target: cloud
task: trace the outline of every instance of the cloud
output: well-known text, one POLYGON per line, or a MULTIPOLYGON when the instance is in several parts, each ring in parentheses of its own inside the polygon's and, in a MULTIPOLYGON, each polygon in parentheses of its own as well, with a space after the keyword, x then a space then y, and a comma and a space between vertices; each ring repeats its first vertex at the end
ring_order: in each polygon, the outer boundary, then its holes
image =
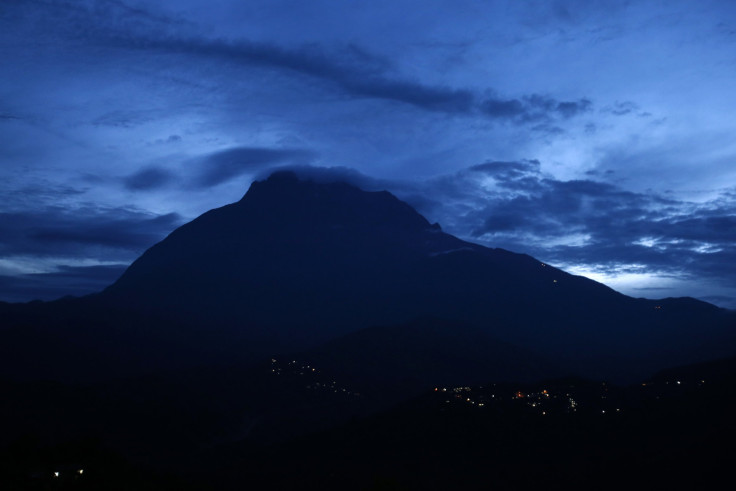
POLYGON ((397 182, 374 178, 352 168, 339 166, 327 167, 320 167, 308 165, 286 165, 271 169, 265 170, 257 174, 254 180, 262 180, 266 179, 275 172, 291 172, 297 175, 300 179, 322 183, 343 182, 350 184, 366 191, 378 191, 396 187, 397 182))
POLYGON ((480 108, 483 113, 494 118, 511 118, 518 117, 524 114, 526 110, 524 105, 521 101, 516 99, 509 100, 505 100, 494 98, 485 100, 481 105, 480 108))
POLYGON ((611 106, 607 107, 603 109, 604 112, 608 112, 616 116, 623 116, 639 110, 639 106, 635 103, 631 101, 617 101, 611 106))
MULTIPOLYGON (((421 110, 452 115, 477 116, 519 124, 526 124, 542 120, 570 118, 587 111, 592 102, 584 98, 574 101, 561 101, 549 96, 533 94, 512 98, 498 96, 491 88, 484 95, 470 88, 428 83, 420 78, 400 74, 392 62, 355 43, 350 43, 328 48, 316 43, 293 46, 247 39, 204 37, 198 33, 199 29, 176 16, 167 16, 117 1, 106 1, 88 5, 74 2, 34 3, 21 9, 18 19, 35 18, 36 25, 43 24, 49 37, 53 33, 66 41, 122 51, 143 53, 147 56, 158 54, 186 57, 191 63, 224 63, 234 67, 257 67, 281 74, 292 80, 302 77, 321 82, 327 87, 350 99, 370 99, 401 103, 421 110)), ((129 128, 148 121, 152 116, 148 111, 114 110, 95 119, 94 125, 129 128)))
POLYGON ((390 66, 385 60, 353 45, 327 53, 318 47, 310 46, 289 49, 275 44, 253 42, 244 40, 234 41, 168 37, 164 39, 154 38, 140 38, 133 41, 122 39, 110 41, 131 49, 151 49, 206 58, 218 58, 235 64, 265 67, 300 74, 325 81, 352 98, 371 98, 399 102, 429 111, 470 115, 480 114, 492 119, 510 120, 523 124, 530 122, 558 118, 567 119, 588 111, 592 104, 588 98, 582 98, 576 101, 560 101, 549 96, 534 94, 524 96, 520 99, 506 99, 494 96, 483 99, 480 95, 469 89, 427 84, 398 77, 391 73, 390 66))
POLYGON ((194 178, 193 182, 196 187, 207 188, 218 185, 248 173, 252 173, 281 164, 292 164, 307 163, 315 158, 314 152, 301 149, 284 149, 257 147, 236 147, 227 150, 216 152, 205 157, 198 162, 199 171, 194 178))
POLYGON ((45 179, 34 176, 30 179, 7 178, 0 183, 0 193, 3 197, 3 208, 6 212, 13 210, 21 210, 54 204, 64 203, 77 200, 88 191, 85 188, 63 184, 53 183, 45 179))
POLYGON ((64 257, 96 257, 103 256, 111 259, 130 260, 160 240, 182 222, 181 216, 174 213, 156 215, 126 208, 101 208, 88 206, 74 209, 50 206, 37 210, 0 213, 0 257, 21 254, 26 255, 64 257))
MULTIPOLYGON (((0 301, 24 301, 34 298, 49 300, 66 295, 82 295, 101 290, 114 281, 128 264, 182 223, 182 218, 174 213, 159 215, 128 208, 109 208, 92 206, 46 205, 34 210, 22 209, 0 213, 0 301)), ((44 194, 32 189, 27 192, 32 196, 47 198, 44 194)), ((21 199, 15 204, 24 204, 21 199)))
POLYGON ((469 168, 470 172, 479 172, 492 177, 503 183, 507 184, 512 181, 531 175, 535 176, 540 174, 540 161, 535 160, 526 160, 505 162, 503 161, 491 161, 476 165, 469 168))
POLYGON ((583 98, 576 101, 560 101, 548 96, 534 94, 518 99, 504 99, 496 97, 487 98, 480 105, 480 111, 487 116, 496 119, 512 120, 518 123, 547 122, 557 119, 569 119, 590 110, 592 103, 589 99, 583 98))
POLYGON ((162 139, 157 139, 152 143, 157 144, 174 144, 179 143, 184 139, 179 135, 173 134, 166 137, 168 138, 162 139))
POLYGON ((148 167, 137 172, 129 176, 124 179, 124 185, 127 189, 137 191, 145 191, 159 189, 170 184, 175 180, 175 176, 169 171, 165 169, 157 167, 148 167))
POLYGON ((370 54, 365 50, 352 44, 340 49, 334 49, 328 52, 318 46, 308 45, 295 48, 287 48, 276 44, 241 40, 210 39, 194 37, 155 37, 148 34, 133 37, 128 33, 112 33, 100 40, 112 46, 134 50, 150 50, 174 54, 181 54, 209 60, 217 59, 241 66, 253 66, 278 70, 321 80, 330 84, 352 98, 373 98, 400 102, 427 110, 451 113, 468 113, 474 110, 475 94, 470 90, 448 87, 427 85, 420 82, 389 76, 389 64, 383 58, 370 54))
POLYGON ((51 300, 70 295, 75 296, 80 296, 101 291, 118 279, 126 269, 128 265, 109 265, 75 266, 61 265, 56 272, 29 274, 18 276, 0 276, 0 301, 21 302, 31 299, 42 300, 51 300))
POLYGON ((145 110, 118 110, 105 113, 95 118, 92 122, 93 125, 98 126, 106 126, 122 128, 130 128, 147 123, 154 119, 154 112, 149 109, 145 110))
POLYGON ((556 102, 553 110, 565 118, 569 118, 588 111, 592 107, 592 102, 588 99, 583 98, 577 101, 564 101, 556 102))
POLYGON ((19 117, 9 113, 0 112, 0 121, 4 120, 8 121, 17 120, 23 119, 19 117))

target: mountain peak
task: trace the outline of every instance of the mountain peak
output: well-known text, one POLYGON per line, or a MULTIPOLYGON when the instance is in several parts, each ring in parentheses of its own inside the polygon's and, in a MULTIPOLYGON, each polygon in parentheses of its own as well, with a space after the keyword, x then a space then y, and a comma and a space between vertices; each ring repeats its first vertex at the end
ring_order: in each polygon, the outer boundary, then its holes
POLYGON ((253 182, 249 190, 237 204, 246 208, 249 215, 258 215, 285 223, 298 221, 304 225, 336 227, 348 227, 355 226, 410 231, 438 229, 437 225, 431 225, 426 219, 410 206, 387 191, 366 191, 343 181, 319 181, 308 178, 300 178, 294 171, 276 171, 265 180, 253 182))
POLYGON ((171 290, 174 283, 178 292, 169 298, 181 298, 185 295, 200 296, 203 283, 211 285, 207 293, 224 289, 252 289, 255 277, 262 275, 263 282, 294 286, 293 278, 328 276, 373 268, 374 272, 389 265, 400 264, 446 251, 474 247, 441 231, 438 225, 433 225, 409 205, 387 191, 365 191, 343 181, 326 182, 298 177, 294 172, 280 171, 263 180, 254 182, 240 201, 208 212, 176 230, 141 256, 108 291, 125 291, 127 296, 148 296, 171 290), (267 268, 274 268, 285 277, 276 281, 277 274, 267 268))

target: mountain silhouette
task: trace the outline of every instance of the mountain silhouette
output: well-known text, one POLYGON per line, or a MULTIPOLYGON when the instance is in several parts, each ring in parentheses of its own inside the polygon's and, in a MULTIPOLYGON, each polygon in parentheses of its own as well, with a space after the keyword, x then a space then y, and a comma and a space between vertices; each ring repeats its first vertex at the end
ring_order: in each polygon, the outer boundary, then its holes
POLYGON ((241 201, 210 211, 180 227, 137 259, 113 285, 97 295, 53 302, 1 306, 4 369, 16 376, 48 372, 82 378, 93 367, 116 373, 222 362, 257 360, 276 353, 303 351, 368 327, 407 324, 418 318, 437 318, 472 326, 489 337, 591 376, 622 379, 644 376, 658 369, 734 353, 734 314, 691 298, 652 300, 630 298, 587 278, 571 275, 529 256, 469 243, 446 233, 388 192, 366 192, 346 183, 304 181, 291 172, 277 172, 266 180, 254 182, 241 201), (35 355, 33 364, 19 354, 29 349, 35 355))

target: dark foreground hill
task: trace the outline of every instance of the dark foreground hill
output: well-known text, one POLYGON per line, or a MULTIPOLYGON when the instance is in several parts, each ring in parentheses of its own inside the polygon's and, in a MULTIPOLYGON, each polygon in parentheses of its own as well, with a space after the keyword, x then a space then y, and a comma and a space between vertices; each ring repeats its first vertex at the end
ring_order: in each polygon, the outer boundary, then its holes
MULTIPOLYGON (((303 351, 327 341, 375 325, 391 326, 428 316, 471 325, 495 339, 590 376, 624 380, 644 376, 656 369, 734 353, 734 314, 690 298, 657 301, 629 298, 589 279, 568 274, 526 255, 474 245, 445 233, 388 192, 366 192, 344 183, 319 183, 301 180, 291 173, 279 173, 253 184, 241 201, 208 212, 176 230, 137 259, 117 282, 98 295, 45 303, 0 306, 0 373, 13 379, 46 378, 81 380, 211 364, 255 361, 280 352, 303 351)), ((461 350, 447 355, 461 358, 470 356, 461 350)))
MULTIPOLYGON (((238 405, 238 396, 250 390, 250 412, 271 403, 272 432, 306 414, 326 414, 338 407, 354 409, 366 401, 330 387, 317 391, 305 388, 325 381, 325 377, 305 377, 310 366, 290 359, 253 369, 269 374, 259 383, 236 385, 249 374, 199 373, 195 392, 178 390, 178 383, 139 379, 95 389, 33 384, 2 385, 3 391, 16 401, 19 395, 35 397, 37 405, 19 418, 21 424, 46 412, 54 414, 44 434, 28 434, 0 447, 0 485, 5 489, 146 489, 150 490, 309 489, 495 489, 506 490, 557 489, 712 489, 729 479, 736 454, 731 443, 736 434, 733 417, 736 406, 735 359, 668 370, 642 383, 625 387, 576 377, 527 383, 497 383, 436 387, 383 412, 337 420, 330 428, 268 441, 250 424, 237 433, 203 445, 207 433, 227 422, 211 395, 219 394, 220 406, 238 405), (106 427, 106 433, 76 433, 75 425, 106 427), (48 434, 66 432, 66 439, 48 442, 48 434), (231 396, 223 398, 222 387, 232 383, 231 396), (289 413, 289 404, 299 407, 289 413)), ((0 416, 6 419, 11 400, 0 401, 0 416)))
POLYGON ((388 411, 323 432, 264 449, 241 444, 207 457, 208 473, 221 489, 234 489, 246 479, 255 489, 358 489, 362 490, 485 489, 512 490, 553 489, 674 489, 714 488, 729 477, 736 452, 730 442, 736 434, 732 413, 736 408, 735 359, 681 368, 659 375, 644 383, 623 387, 582 379, 553 380, 532 384, 493 384, 484 386, 440 387, 388 411))
POLYGON ((379 395, 395 401, 417 394, 439 385, 483 384, 491 380, 498 382, 527 382, 570 374, 570 369, 529 351, 495 339, 486 331, 475 326, 433 318, 421 318, 405 324, 367 328, 330 341, 296 356, 328 372, 338 374, 343 382, 372 395, 379 395))

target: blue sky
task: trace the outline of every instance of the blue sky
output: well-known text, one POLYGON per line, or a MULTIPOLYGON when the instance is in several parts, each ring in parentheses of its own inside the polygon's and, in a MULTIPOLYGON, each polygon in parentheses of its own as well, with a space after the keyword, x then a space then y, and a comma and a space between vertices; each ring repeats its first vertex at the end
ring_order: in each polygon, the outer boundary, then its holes
POLYGON ((486 245, 524 252, 574 273, 590 276, 632 296, 693 296, 736 309, 736 91, 736 5, 731 2, 621 1, 309 1, 100 1, 5 0, 0 11, 0 299, 18 301, 97 291, 113 281, 127 264, 177 226, 207 210, 240 199, 252 181, 282 167, 298 168, 308 175, 346 178, 368 189, 389 189, 452 234, 486 245))

